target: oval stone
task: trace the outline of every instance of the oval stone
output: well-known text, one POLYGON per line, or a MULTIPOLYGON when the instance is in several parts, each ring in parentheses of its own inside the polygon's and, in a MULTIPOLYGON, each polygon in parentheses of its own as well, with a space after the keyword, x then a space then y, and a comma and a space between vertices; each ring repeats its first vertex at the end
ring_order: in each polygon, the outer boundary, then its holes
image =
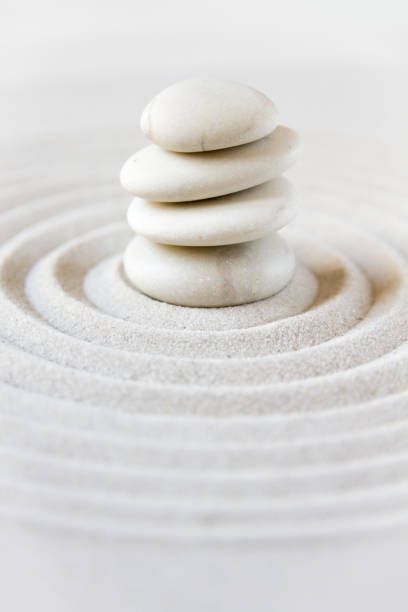
POLYGON ((278 126, 270 135, 251 143, 232 148, 209 152, 190 154, 169 152, 155 145, 147 146, 132 156, 122 167, 120 179, 124 188, 139 197, 149 200, 167 202, 178 202, 211 198, 243 190, 260 184, 277 177, 290 167, 300 153, 300 139, 296 132, 286 127, 278 126))
POLYGON ((175 245, 194 246, 211 246, 232 244, 257 239, 284 226, 293 219, 297 211, 295 190, 290 182, 284 178, 278 178, 259 186, 230 195, 199 201, 176 203, 157 202, 135 198, 128 209, 128 221, 131 228, 136 232, 156 242, 175 245))
POLYGON ((289 283, 294 271, 295 263, 294 256, 287 244, 278 234, 274 233, 260 239, 245 243, 226 246, 204 247, 186 247, 166 245, 155 243, 141 236, 134 237, 124 254, 124 270, 131 283, 142 292, 155 299, 178 305, 196 307, 214 307, 229 306, 252 302, 268 297, 278 292, 289 283))
POLYGON ((271 133, 276 127, 278 113, 272 101, 262 93, 250 87, 231 81, 213 78, 196 78, 179 82, 165 89, 153 98, 144 110, 141 120, 141 129, 152 142, 168 150, 180 152, 190 152, 207 151, 236 146, 257 140, 271 133))

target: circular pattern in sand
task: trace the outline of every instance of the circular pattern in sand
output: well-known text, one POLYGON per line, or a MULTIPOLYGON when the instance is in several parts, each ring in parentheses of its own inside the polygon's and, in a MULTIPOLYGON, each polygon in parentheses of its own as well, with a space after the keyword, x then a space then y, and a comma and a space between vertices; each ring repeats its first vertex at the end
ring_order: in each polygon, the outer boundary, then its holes
POLYGON ((127 154, 91 139, 64 147, 60 143, 27 150, 27 159, 9 163, 0 173, 0 432, 2 512, 36 523, 145 538, 232 541, 265 541, 333 535, 339 537, 358 531, 384 529, 406 522, 408 514, 408 259, 407 180, 373 171, 377 166, 358 167, 347 177, 325 171, 323 180, 310 179, 326 155, 315 151, 297 181, 303 195, 305 213, 285 233, 299 260, 293 282, 278 295, 255 304, 221 309, 190 309, 157 302, 132 290, 122 272, 121 255, 131 236, 125 220, 128 198, 111 175, 127 154), (86 163, 93 145, 93 160, 100 151, 99 175, 91 175, 86 163), (48 159, 56 159, 50 173, 48 159))

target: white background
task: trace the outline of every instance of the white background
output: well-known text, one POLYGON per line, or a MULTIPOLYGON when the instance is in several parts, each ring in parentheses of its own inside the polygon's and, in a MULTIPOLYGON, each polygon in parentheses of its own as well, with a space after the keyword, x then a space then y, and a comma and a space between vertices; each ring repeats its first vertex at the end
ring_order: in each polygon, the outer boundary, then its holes
POLYGON ((222 75, 254 85, 271 95, 286 119, 301 130, 355 132, 389 141, 407 136, 408 4, 403 0, 291 0, 205 1, 179 0, 119 1, 75 0, 58 2, 49 0, 14 2, 2 0, 0 33, 1 83, 1 124, 3 136, 15 141, 21 136, 68 129, 79 130, 115 123, 115 118, 137 132, 139 112, 154 93, 177 79, 199 75, 222 75))

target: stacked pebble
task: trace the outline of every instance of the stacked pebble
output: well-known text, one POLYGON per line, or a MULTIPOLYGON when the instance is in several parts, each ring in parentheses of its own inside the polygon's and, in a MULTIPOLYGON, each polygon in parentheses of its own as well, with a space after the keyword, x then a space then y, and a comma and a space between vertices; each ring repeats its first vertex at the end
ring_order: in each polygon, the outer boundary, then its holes
POLYGON ((277 111, 272 101, 258 91, 240 84, 216 79, 192 79, 175 84, 159 93, 146 107, 141 120, 142 130, 153 143, 134 154, 124 165, 121 172, 121 184, 135 196, 128 211, 128 222, 137 235, 128 246, 124 256, 124 271, 134 286, 151 297, 177 305, 206 307, 227 306, 251 302, 271 296, 281 290, 292 278, 295 265, 293 253, 277 231, 293 219, 296 213, 296 195, 292 184, 280 175, 295 161, 300 149, 299 137, 292 129, 277 125, 277 111))

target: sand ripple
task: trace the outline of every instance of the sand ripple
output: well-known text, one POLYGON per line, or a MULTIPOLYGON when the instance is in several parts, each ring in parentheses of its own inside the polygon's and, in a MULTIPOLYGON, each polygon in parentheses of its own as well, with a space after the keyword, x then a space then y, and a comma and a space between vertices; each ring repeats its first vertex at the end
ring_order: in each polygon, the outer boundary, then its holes
POLYGON ((94 145, 40 146, 0 170, 0 489, 3 513, 46 526, 95 530, 144 538, 259 541, 336 536, 405 525, 408 521, 408 181, 395 174, 374 172, 369 164, 313 181, 309 174, 325 157, 318 150, 297 178, 304 196, 304 209, 293 229, 283 231, 297 253, 298 266, 292 283, 277 296, 255 304, 222 309, 192 309, 163 304, 135 292, 127 283, 121 268, 121 254, 130 237, 125 218, 128 199, 110 175, 126 156, 122 151, 100 151, 99 173, 92 174, 77 153, 94 145), (50 172, 47 159, 56 159, 50 172))

